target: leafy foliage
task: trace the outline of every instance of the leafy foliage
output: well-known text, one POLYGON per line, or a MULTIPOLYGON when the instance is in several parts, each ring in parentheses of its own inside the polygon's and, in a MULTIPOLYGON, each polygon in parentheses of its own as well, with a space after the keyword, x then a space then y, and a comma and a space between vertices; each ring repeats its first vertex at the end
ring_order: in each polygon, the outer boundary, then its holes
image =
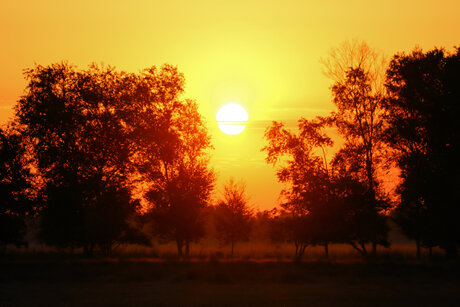
POLYGON ((33 192, 31 188, 31 177, 30 170, 27 166, 25 151, 20 135, 11 127, 4 130, 0 128, 0 193, 1 197, 0 206, 0 247, 3 251, 9 243, 18 246, 27 245, 24 238, 26 227, 24 220, 25 216, 34 212, 33 203, 33 192))
POLYGON ((184 77, 173 67, 168 65, 159 70, 154 68, 146 70, 139 76, 139 85, 136 98, 133 102, 131 116, 126 123, 132 129, 131 134, 133 149, 131 157, 146 191, 145 197, 151 205, 149 215, 154 225, 155 232, 164 239, 176 240, 179 255, 183 254, 182 247, 185 246, 185 254, 188 254, 190 243, 199 239, 204 235, 204 222, 202 212, 207 205, 214 182, 214 175, 208 166, 208 152, 211 147, 209 136, 195 102, 188 100, 181 100, 179 96, 183 93, 184 77))
POLYGON ((113 244, 106 243, 115 241, 130 228, 125 221, 135 210, 129 192, 130 150, 131 145, 126 122, 126 114, 130 114, 129 103, 133 97, 134 76, 117 72, 112 68, 100 68, 94 65, 84 71, 79 71, 65 63, 45 67, 39 66, 25 71, 28 84, 25 95, 21 98, 16 108, 16 117, 22 136, 28 143, 34 166, 41 180, 39 194, 43 208, 41 236, 47 243, 61 247, 83 247, 90 252, 96 244, 108 254, 113 244), (104 226, 102 221, 107 218, 114 218, 113 214, 124 217, 104 226), (93 222, 95 213, 98 212, 97 223, 93 222))
POLYGON ((416 240, 419 248, 421 244, 429 247, 438 246, 446 250, 447 255, 455 256, 460 242, 460 229, 457 224, 460 213, 456 190, 459 183, 460 174, 458 161, 460 128, 459 124, 460 78, 460 49, 457 48, 455 52, 450 54, 441 49, 435 49, 425 53, 417 49, 410 54, 398 54, 393 57, 387 72, 387 87, 390 95, 386 105, 388 125, 386 136, 388 142, 394 151, 393 156, 401 170, 402 184, 398 187, 401 202, 396 212, 397 220, 407 234, 416 240))
POLYGON ((368 212, 367 223, 359 223, 364 227, 363 231, 370 235, 373 246, 372 254, 375 254, 377 244, 388 245, 386 238, 389 227, 385 227, 386 211, 390 205, 378 179, 377 172, 382 172, 385 167, 385 155, 386 150, 383 135, 385 121, 384 116, 384 103, 385 93, 381 90, 379 72, 373 65, 365 65, 369 57, 375 57, 375 53, 371 52, 366 47, 353 56, 359 56, 356 66, 343 67, 343 78, 336 78, 334 84, 331 88, 333 96, 333 101, 338 110, 332 113, 331 120, 345 140, 345 144, 335 156, 333 164, 340 177, 350 177, 365 185, 367 190, 364 198, 368 200, 359 203, 368 208, 362 212, 368 212), (381 227, 367 227, 365 226, 378 225, 381 227))
POLYGON ((223 243, 231 245, 231 254, 233 257, 234 245, 239 241, 248 240, 251 229, 253 212, 248 206, 248 199, 245 191, 245 187, 242 183, 238 184, 231 179, 224 187, 223 197, 216 206, 215 211, 215 225, 218 237, 223 243))
POLYGON ((120 72, 111 67, 100 67, 93 65, 87 70, 79 71, 64 62, 46 67, 38 66, 25 72, 29 84, 16 109, 16 116, 22 135, 28 143, 33 162, 41 181, 39 185, 42 213, 41 237, 45 242, 60 247, 82 247, 89 252, 97 245, 106 255, 121 241, 149 243, 128 221, 138 212, 139 202, 134 196, 145 198, 151 205, 151 217, 158 234, 165 238, 177 240, 178 246, 186 245, 202 236, 204 231, 201 211, 206 205, 213 186, 214 175, 208 168, 207 150, 212 146, 195 102, 188 100, 181 100, 179 96, 183 93, 184 79, 174 66, 166 65, 160 68, 153 67, 136 74, 120 72))
POLYGON ((266 129, 265 136, 269 144, 262 149, 267 152, 267 162, 274 165, 281 164, 277 172, 278 178, 280 182, 286 183, 287 187, 281 192, 285 200, 281 205, 283 209, 275 219, 275 227, 279 228, 288 227, 283 231, 288 241, 293 241, 296 246, 296 257, 300 259, 308 245, 315 244, 321 244, 327 246, 328 242, 336 240, 334 235, 326 225, 330 224, 331 220, 336 218, 332 207, 331 188, 333 180, 326 154, 327 148, 332 146, 333 142, 327 135, 324 130, 327 124, 326 118, 318 118, 310 121, 303 119, 299 120, 298 129, 298 134, 293 133, 286 129, 281 123, 273 122, 272 126, 266 129))

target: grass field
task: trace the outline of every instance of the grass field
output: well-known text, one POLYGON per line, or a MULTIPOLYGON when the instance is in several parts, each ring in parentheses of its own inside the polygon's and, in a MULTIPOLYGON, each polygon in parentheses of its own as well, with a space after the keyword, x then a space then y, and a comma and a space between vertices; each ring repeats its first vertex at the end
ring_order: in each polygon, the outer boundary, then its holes
POLYGON ((3 260, 0 264, 0 306, 209 306, 458 306, 460 299, 460 263, 433 262, 415 263, 381 260, 372 262, 354 261, 343 262, 331 261, 313 261, 301 263, 266 261, 239 261, 231 262, 205 261, 179 262, 167 261, 163 262, 143 260, 131 261, 98 258, 90 260, 80 259, 62 259, 50 261, 14 260, 3 260))

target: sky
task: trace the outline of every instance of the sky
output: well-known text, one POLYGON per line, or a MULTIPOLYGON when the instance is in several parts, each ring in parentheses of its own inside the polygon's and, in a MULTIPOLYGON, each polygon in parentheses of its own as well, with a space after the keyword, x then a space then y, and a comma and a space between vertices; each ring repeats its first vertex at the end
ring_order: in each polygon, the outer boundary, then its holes
POLYGON ((397 52, 409 52, 417 46, 427 50, 436 47, 452 48, 460 45, 460 0, 419 1, 389 0, 385 1, 337 0, 314 1, 304 0, 222 1, 214 0, 176 1, 86 1, 31 1, 18 0, 0 2, 0 122, 5 124, 12 114, 12 108, 27 86, 21 72, 35 64, 46 65, 64 60, 83 69, 93 62, 107 64, 129 72, 137 72, 145 68, 166 63, 176 65, 185 76, 186 82, 185 98, 195 99, 210 131, 214 147, 211 163, 217 174, 217 195, 228 178, 245 181, 253 208, 270 209, 277 205, 279 193, 283 186, 277 182, 275 169, 265 163, 265 154, 259 150, 266 145, 263 136, 265 128, 274 120, 281 121, 292 127, 301 116, 309 119, 319 115, 326 115, 334 109, 329 88, 332 83, 322 72, 321 58, 327 58, 328 52, 346 40, 356 39, 365 41, 372 47, 390 57, 397 52), (248 127, 240 135, 228 136, 218 130, 215 115, 219 108, 229 102, 238 102, 249 112, 248 127))

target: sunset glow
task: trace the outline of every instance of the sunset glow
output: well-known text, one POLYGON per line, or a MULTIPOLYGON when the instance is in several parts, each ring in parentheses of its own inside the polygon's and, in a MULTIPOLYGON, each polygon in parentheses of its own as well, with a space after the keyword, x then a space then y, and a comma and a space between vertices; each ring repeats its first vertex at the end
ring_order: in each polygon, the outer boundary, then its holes
POLYGON ((135 1, 135 5, 127 5, 121 1, 91 1, 85 0, 69 3, 53 0, 37 1, 3 1, 0 11, 0 59, 2 69, 0 73, 0 122, 4 124, 12 117, 14 106, 27 85, 22 72, 36 63, 44 66, 65 60, 83 70, 93 63, 105 63, 127 72, 136 72, 153 65, 160 66, 164 63, 174 64, 186 79, 184 98, 195 99, 212 137, 214 149, 211 160, 212 166, 219 172, 216 187, 220 187, 231 177, 239 178, 246 174, 247 188, 257 208, 268 209, 279 204, 278 197, 283 187, 277 180, 275 170, 265 163, 265 154, 259 150, 265 145, 263 139, 264 130, 271 121, 282 121, 293 126, 300 117, 327 116, 334 108, 330 93, 331 82, 323 73, 321 58, 327 58, 330 49, 345 40, 356 39, 365 41, 388 57, 398 52, 409 51, 418 46, 425 50, 438 46, 449 48, 457 45, 460 36, 459 1, 450 0, 413 2, 392 0, 384 2, 354 1, 240 1, 227 2, 204 0, 194 2, 180 1, 135 1), (245 126, 219 125, 239 133, 236 138, 224 134, 215 121, 217 109, 227 102, 241 102, 250 116, 250 124, 245 126))
POLYGON ((224 133, 228 135, 235 135, 239 134, 245 130, 247 122, 249 118, 247 113, 245 109, 239 105, 235 103, 230 103, 220 108, 216 115, 216 119, 219 129, 224 133))
POLYGON ((374 306, 460 306, 460 209, 458 191, 460 172, 460 0, 379 1, 247 0, 147 1, 98 0, 60 1, 3 0, 0 5, 0 283, 0 306, 374 306))

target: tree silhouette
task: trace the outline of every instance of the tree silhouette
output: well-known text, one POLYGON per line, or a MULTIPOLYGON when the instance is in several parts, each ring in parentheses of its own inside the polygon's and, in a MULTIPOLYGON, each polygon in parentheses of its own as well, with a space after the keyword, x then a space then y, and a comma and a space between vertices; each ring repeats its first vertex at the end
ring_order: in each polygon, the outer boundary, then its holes
POLYGON ((386 105, 387 115, 389 125, 386 131, 387 140, 394 151, 393 156, 401 170, 402 183, 399 187, 401 202, 396 211, 396 219, 406 234, 416 240, 419 258, 420 256, 420 244, 428 247, 439 246, 444 249, 448 257, 456 257, 460 238, 460 229, 458 222, 460 211, 456 190, 459 183, 459 124, 460 76, 460 51, 457 47, 455 52, 450 54, 441 49, 435 49, 425 53, 417 49, 410 54, 397 54, 392 58, 387 74, 387 87, 390 95, 386 105))
POLYGON ((16 117, 23 136, 28 142, 35 167, 40 178, 40 188, 39 195, 43 206, 42 217, 41 237, 49 244, 61 247, 82 247, 90 253, 97 244, 106 253, 112 249, 107 247, 107 242, 121 240, 121 235, 129 230, 129 225, 119 219, 106 227, 116 227, 110 230, 102 226, 105 218, 113 218, 113 214, 119 214, 126 220, 135 208, 126 193, 130 190, 128 176, 130 168, 129 158, 131 144, 125 118, 133 95, 134 76, 117 72, 112 68, 102 68, 92 65, 88 70, 80 71, 65 63, 46 66, 37 66, 24 72, 28 83, 25 95, 20 99, 16 109, 16 117), (97 223, 93 223, 95 212, 98 212, 97 223), (112 192, 119 196, 108 197, 112 192), (114 201, 116 198, 125 202, 114 201), (120 199, 120 193, 125 196, 120 199))
MULTIPOLYGON (((345 141, 338 158, 343 162, 349 163, 348 168, 360 174, 360 179, 367 184, 369 193, 371 198, 375 197, 375 212, 380 213, 385 212, 389 205, 383 200, 386 198, 380 186, 377 174, 381 171, 385 158, 384 141, 382 135, 384 122, 383 113, 383 103, 385 96, 385 89, 384 85, 387 62, 385 56, 370 47, 367 43, 356 40, 344 42, 336 48, 331 49, 328 57, 322 60, 325 69, 324 73, 334 82, 332 87, 333 101, 338 110, 333 113, 331 117, 345 141)), ((373 254, 376 254, 377 241, 387 242, 377 238, 386 235, 387 230, 382 229, 383 233, 376 233, 373 242, 373 254)), ((381 215, 381 219, 385 219, 385 215, 381 215)))
POLYGON ((338 167, 337 161, 333 161, 333 164, 336 169, 334 180, 331 186, 331 208, 334 210, 336 218, 330 224, 335 230, 335 242, 348 243, 363 256, 367 256, 368 252, 365 245, 372 242, 386 247, 390 245, 387 240, 388 227, 384 218, 375 210, 377 201, 385 202, 376 206, 385 206, 386 200, 377 200, 370 194, 366 183, 358 179, 349 173, 338 167))
POLYGON ((133 199, 134 185, 146 191, 144 198, 154 206, 151 211, 158 234, 176 240, 180 255, 184 244, 188 255, 189 243, 203 235, 201 210, 206 204, 213 186, 214 176, 208 168, 207 150, 211 147, 208 135, 194 101, 180 100, 179 96, 183 91, 184 78, 174 66, 166 65, 159 69, 153 67, 136 74, 118 72, 113 68, 93 65, 87 70, 79 71, 65 63, 45 67, 39 66, 24 72, 29 82, 26 93, 21 99, 16 109, 16 115, 21 128, 31 147, 35 165, 42 180, 41 199, 44 206, 42 222, 42 238, 50 244, 62 247, 82 246, 89 253, 96 245, 105 253, 109 253, 113 246, 130 238, 138 242, 146 242, 126 221, 135 213, 138 202, 133 199), (97 222, 105 216, 109 220, 97 222))
POLYGON ((296 258, 301 259, 308 244, 324 244, 326 256, 328 252, 328 243, 335 240, 333 227, 328 228, 329 222, 336 217, 332 206, 331 190, 332 176, 326 154, 327 148, 333 145, 332 141, 327 135, 324 130, 327 124, 326 119, 318 118, 314 120, 299 119, 298 127, 299 133, 295 134, 286 129, 282 123, 273 122, 272 126, 266 129, 265 136, 269 144, 261 150, 267 151, 267 162, 274 165, 280 164, 277 174, 279 181, 288 185, 282 192, 285 201, 282 205, 283 210, 276 220, 279 225, 284 225, 291 228, 285 232, 287 236, 296 246, 296 258))
POLYGON ((181 100, 179 96, 183 94, 184 76, 174 67, 167 65, 159 69, 153 68, 144 71, 139 77, 139 85, 136 98, 131 105, 133 116, 128 119, 128 126, 132 127, 133 150, 132 159, 147 191, 145 195, 151 206, 149 215, 157 233, 164 239, 176 241, 179 256, 183 256, 183 247, 185 247, 185 255, 189 255, 189 244, 204 236, 204 222, 202 214, 203 209, 207 206, 214 182, 214 175, 208 164, 208 152, 211 147, 209 136, 197 108, 197 104, 190 100, 181 100))
POLYGON ((285 209, 283 209, 274 211, 271 218, 270 233, 270 237, 273 242, 287 242, 294 243, 295 247, 295 253, 294 257, 295 261, 301 261, 305 253, 306 248, 311 245, 314 239, 311 230, 311 224, 312 220, 310 215, 300 215, 285 209))
POLYGON ((24 217, 29 214, 33 213, 32 198, 31 174, 26 161, 25 149, 22 142, 21 137, 12 127, 4 129, 0 129, 0 193, 1 197, 0 206, 0 254, 4 252, 8 244, 12 244, 18 247, 27 244, 24 238, 26 228, 24 217))
POLYGON ((331 49, 327 58, 320 58, 324 69, 323 73, 335 83, 337 84, 346 82, 347 74, 350 69, 360 69, 367 74, 369 81, 372 94, 383 93, 385 82, 385 75, 387 64, 387 59, 383 54, 370 47, 366 42, 355 39, 345 41, 336 47, 331 49))
POLYGON ((253 212, 248 206, 248 198, 246 195, 244 183, 237 184, 231 178, 224 187, 223 198, 219 200, 215 208, 215 225, 218 237, 223 243, 231 245, 231 256, 233 257, 235 244, 239 241, 248 240, 251 229, 253 212))
MULTIPOLYGON (((381 218, 385 220, 385 215, 381 214, 388 208, 388 204, 383 201, 384 197, 379 186, 379 182, 376 175, 377 170, 382 167, 382 155, 384 147, 384 141, 382 136, 384 123, 383 112, 383 103, 384 97, 382 93, 372 89, 371 79, 368 73, 359 68, 355 68, 351 67, 346 73, 345 79, 337 82, 332 86, 333 100, 338 110, 332 114, 332 119, 334 123, 338 128, 339 133, 345 138, 345 143, 343 147, 336 158, 343 164, 348 164, 349 170, 354 172, 361 181, 366 183, 370 199, 374 199, 374 210, 376 214, 371 215, 380 214, 381 218)), ((377 243, 383 241, 378 238, 386 235, 387 230, 381 229, 385 233, 374 233, 373 246, 373 254, 375 254, 377 243)))

